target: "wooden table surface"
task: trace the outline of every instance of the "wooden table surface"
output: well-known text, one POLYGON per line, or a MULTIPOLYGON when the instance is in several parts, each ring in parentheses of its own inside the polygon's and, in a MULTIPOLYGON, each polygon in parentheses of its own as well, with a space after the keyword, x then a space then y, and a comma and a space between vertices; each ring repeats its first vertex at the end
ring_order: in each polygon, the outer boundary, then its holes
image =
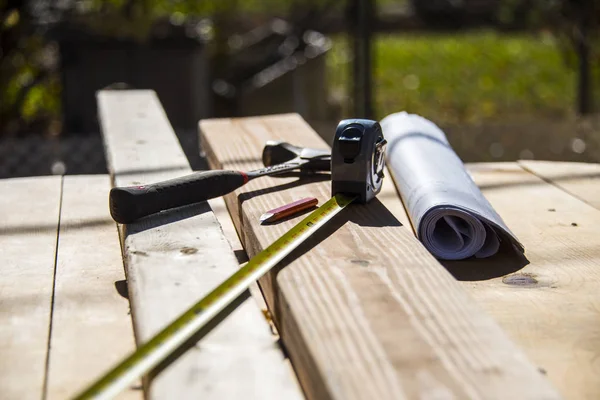
MULTIPOLYGON (((485 265, 473 260, 443 264, 456 280, 457 294, 447 298, 474 315, 452 314, 453 319, 475 322, 471 330, 458 332, 460 326, 448 320, 448 326, 427 327, 439 318, 433 314, 423 320, 423 331, 445 341, 451 363, 464 363, 452 373, 412 374, 406 360, 418 360, 417 350, 395 345, 397 338, 377 332, 365 339, 351 314, 345 315, 351 322, 336 321, 326 314, 327 306, 305 302, 313 272, 293 269, 278 278, 272 293, 263 285, 263 291, 274 314, 286 312, 290 319, 276 320, 289 354, 281 351, 269 321, 258 315, 267 311, 259 292, 227 321, 228 327, 217 329, 198 342, 194 355, 173 364, 159 374, 157 388, 136 383, 118 398, 142 398, 145 389, 151 398, 171 398, 175 392, 206 398, 337 398, 422 398, 426 393, 433 398, 472 398, 502 398, 502 388, 471 382, 463 387, 452 380, 467 371, 490 374, 493 380, 514 379, 517 387, 524 384, 504 370, 503 360, 509 360, 528 377, 530 365, 566 399, 600 399, 600 297, 597 293, 600 281, 600 164, 522 161, 490 164, 468 164, 469 171, 485 195, 526 248, 526 262, 500 256, 485 265), (321 350, 325 356, 316 356, 318 334, 342 326, 354 327, 321 350), (481 332, 488 332, 501 347, 489 350, 477 338, 481 332), (364 369, 353 370, 349 359, 367 359, 364 369), (393 355, 388 368, 385 354, 406 352, 411 356, 393 355), (498 365, 486 362, 487 356, 501 360, 498 365), (506 335, 496 337, 495 322, 506 335), (366 356, 373 348, 384 353, 366 356), (414 375, 414 388, 406 379, 414 375), (352 387, 355 394, 345 391, 343 386, 352 387), (235 353, 226 348, 235 342, 235 353), (313 310, 302 316, 303 307, 313 310), (290 369, 288 354, 296 371, 290 369), (471 310, 471 298, 478 305, 471 310)), ((194 268, 179 247, 194 248, 184 243, 172 244, 168 235, 197 235, 202 224, 214 225, 211 212, 188 210, 185 218, 131 230, 120 229, 109 216, 106 199, 112 183, 109 175, 14 178, 0 181, 0 325, 0 399, 67 399, 135 348, 136 342, 147 338, 202 292, 219 281, 229 270, 200 281, 213 267, 198 271, 199 277, 185 284, 191 293, 174 302, 159 284, 184 277, 187 272, 151 273, 148 269, 165 269, 171 258, 177 268, 194 268), (155 256, 147 241, 160 241, 162 254, 155 256), (158 229, 164 240, 150 235, 158 229)), ((244 261, 244 245, 251 256, 272 238, 242 230, 240 218, 247 219, 261 210, 241 207, 233 219, 238 236, 220 198, 211 203, 230 243, 223 250, 228 264, 244 261)), ((410 226, 390 179, 379 199, 393 220, 410 226)), ((337 308, 345 300, 352 306, 343 312, 354 313, 358 304, 367 305, 375 296, 364 283, 349 281, 343 284, 365 289, 354 298, 331 297, 337 308)), ((516 398, 556 398, 531 376, 535 388, 518 391, 516 398)), ((224 165, 245 151, 224 144, 222 149, 212 148, 224 165)), ((362 235, 360 227, 347 227, 336 235, 362 235)), ((334 272, 336 279, 374 279, 366 275, 344 275, 334 272)), ((432 276, 437 273, 425 254, 421 266, 432 276)), ((262 136, 258 126, 245 125, 249 137, 262 136)), ((311 295, 330 296, 341 289, 323 288, 311 295)), ((385 321, 368 322, 369 307, 364 322, 385 329, 385 321)), ((314 273, 326 279, 329 270, 316 268, 314 273)), ((286 225, 268 231, 278 236, 286 225)), ((437 355, 430 353, 427 363, 435 364, 437 355)), ((445 292, 446 288, 432 286, 430 290, 445 292)), ((238 159, 237 164, 257 162, 238 159)), ((405 278, 417 279, 418 272, 405 278)), ((176 172, 187 168, 178 164, 176 172)))

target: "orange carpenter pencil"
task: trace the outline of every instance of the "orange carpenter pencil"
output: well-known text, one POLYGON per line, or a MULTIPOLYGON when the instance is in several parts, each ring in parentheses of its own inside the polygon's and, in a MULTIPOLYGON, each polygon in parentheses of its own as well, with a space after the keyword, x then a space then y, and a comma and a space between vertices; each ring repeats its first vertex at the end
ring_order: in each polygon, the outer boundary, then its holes
POLYGON ((314 198, 304 198, 286 205, 270 210, 263 214, 260 218, 260 223, 273 222, 281 219, 295 214, 312 207, 316 206, 318 203, 318 199, 314 198))

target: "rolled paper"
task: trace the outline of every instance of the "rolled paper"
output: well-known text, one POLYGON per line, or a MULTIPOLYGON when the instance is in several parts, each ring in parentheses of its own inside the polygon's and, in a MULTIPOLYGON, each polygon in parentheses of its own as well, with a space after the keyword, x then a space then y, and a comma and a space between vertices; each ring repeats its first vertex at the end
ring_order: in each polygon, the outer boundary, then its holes
POLYGON ((481 192, 450 145, 443 131, 434 123, 418 115, 399 112, 387 116, 380 123, 387 142, 386 162, 419 240, 437 258, 447 260, 465 259, 474 256, 480 258, 490 257, 498 252, 501 240, 508 240, 518 252, 523 252, 524 248, 481 192))

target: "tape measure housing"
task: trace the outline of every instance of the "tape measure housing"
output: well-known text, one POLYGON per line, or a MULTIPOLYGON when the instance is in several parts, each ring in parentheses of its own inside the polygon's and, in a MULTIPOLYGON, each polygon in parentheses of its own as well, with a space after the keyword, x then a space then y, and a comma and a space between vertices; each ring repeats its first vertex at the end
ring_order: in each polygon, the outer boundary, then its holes
POLYGON ((386 142, 380 125, 376 121, 361 119, 349 119, 341 121, 338 125, 332 146, 331 162, 332 184, 332 195, 339 193, 358 195, 357 201, 361 203, 367 203, 371 200, 380 192, 383 179, 384 158, 386 142))

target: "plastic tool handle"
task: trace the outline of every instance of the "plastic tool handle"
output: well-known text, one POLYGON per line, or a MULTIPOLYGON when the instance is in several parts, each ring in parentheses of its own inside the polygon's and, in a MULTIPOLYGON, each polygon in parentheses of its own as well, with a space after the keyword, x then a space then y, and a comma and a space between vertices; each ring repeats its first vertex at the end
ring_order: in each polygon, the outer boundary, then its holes
POLYGON ((200 172, 178 178, 152 184, 140 186, 118 187, 111 189, 109 199, 111 216, 117 223, 129 223, 146 216, 165 210, 207 200, 227 194, 247 183, 248 177, 245 173, 237 171, 220 170, 200 172))

